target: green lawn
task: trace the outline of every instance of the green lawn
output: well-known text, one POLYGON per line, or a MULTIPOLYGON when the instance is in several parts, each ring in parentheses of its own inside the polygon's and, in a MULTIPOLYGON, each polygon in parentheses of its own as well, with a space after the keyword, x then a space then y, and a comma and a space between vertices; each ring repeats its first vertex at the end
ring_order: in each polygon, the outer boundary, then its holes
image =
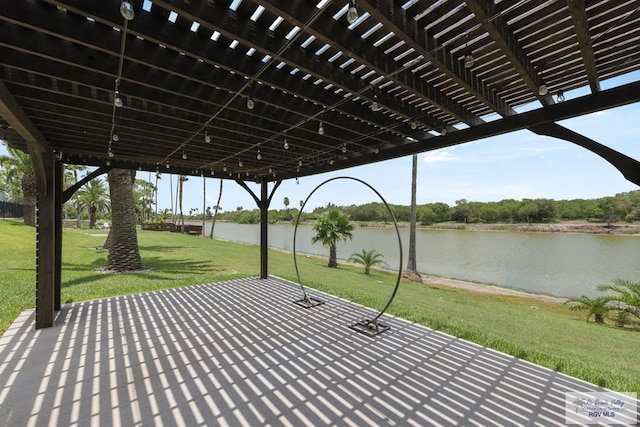
MULTIPOLYGON (((571 312, 564 306, 530 299, 483 294, 456 289, 403 281, 389 312, 402 317, 616 390, 640 392, 640 365, 637 361, 640 353, 640 331, 619 329, 585 322, 580 312, 571 312)), ((107 252, 96 250, 104 241, 106 231, 64 229, 62 302, 70 302, 203 283, 259 274, 259 247, 164 232, 139 231, 139 242, 143 264, 152 269, 147 273, 114 275, 96 273, 94 269, 105 265, 107 252)), ((34 304, 35 272, 35 230, 14 221, 0 221, 2 267, 0 271, 0 333, 4 332, 19 313, 34 304)), ((341 266, 337 269, 328 269, 325 260, 305 256, 297 258, 301 276, 306 285, 378 309, 382 308, 390 296, 395 282, 395 275, 373 270, 371 277, 362 274, 362 267, 341 266)), ((287 279, 296 280, 292 255, 270 250, 270 273, 287 279)))

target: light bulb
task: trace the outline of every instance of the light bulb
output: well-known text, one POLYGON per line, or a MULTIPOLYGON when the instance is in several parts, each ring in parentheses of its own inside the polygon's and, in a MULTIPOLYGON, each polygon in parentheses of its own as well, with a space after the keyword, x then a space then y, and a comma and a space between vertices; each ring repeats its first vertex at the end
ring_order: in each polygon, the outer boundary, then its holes
POLYGON ((165 165, 166 169, 169 169, 170 167, 170 165, 168 161, 167 161, 165 165))
POLYGON ((211 141, 211 136, 206 132, 205 131, 205 135, 204 139, 206 143, 210 143, 211 141))
POLYGON ((352 2, 347 12, 347 16, 346 16, 348 24, 353 24, 358 18, 359 17, 357 9, 355 6, 355 2, 352 2))
POLYGON ((467 53, 464 58, 464 64, 465 68, 471 68, 474 66, 475 60, 471 52, 467 52, 467 53))
POLYGON ((302 166, 303 163, 301 159, 298 161, 298 166, 302 166))
POLYGON ((106 162, 106 166, 110 166, 111 164, 111 163, 108 159, 106 162))
POLYGON ((249 110, 253 110, 255 106, 255 102, 254 102, 253 98, 249 97, 247 100, 247 104, 246 105, 249 110))
POLYGON ((318 130, 318 134, 323 135, 324 135, 325 132, 324 127, 322 122, 320 122, 318 130))
POLYGON ((120 108, 123 106, 123 102, 121 97, 120 96, 119 91, 117 91, 115 92, 114 101, 114 105, 119 108, 120 108))
POLYGON ((113 158, 114 156, 114 155, 113 151, 109 148, 108 153, 108 157, 113 158))
POLYGON ((557 96, 557 102, 563 102, 565 101, 565 97, 564 94, 562 90, 559 90, 557 96))
POLYGON ((378 154, 379 152, 379 148, 375 147, 373 150, 374 155, 375 154, 378 154))
POLYGON ((343 143, 342 149, 342 153, 346 153, 347 151, 346 142, 344 145, 343 143))
POLYGON ((243 162, 241 161, 239 161, 238 164, 239 167, 243 167, 243 162))
POLYGON ((300 172, 300 168, 299 165, 296 169, 297 172, 300 172))
POLYGON ((188 157, 186 153, 187 152, 183 152, 182 157, 185 161, 188 157))
POLYGON ((371 106, 371 110, 375 112, 379 111, 381 108, 378 102, 376 101, 374 101, 371 106))
POLYGON ((223 167, 223 171, 226 172, 227 172, 228 169, 227 168, 225 164, 223 167))
POLYGON ((273 170, 270 166, 268 170, 269 173, 273 173, 273 170))
POLYGON ((289 145, 286 138, 285 137, 284 142, 283 148, 286 150, 290 149, 289 148, 289 145))
POLYGON ((329 160, 329 164, 332 165, 334 164, 334 159, 332 158, 330 159, 329 160))
POLYGON ((118 142, 119 140, 119 135, 116 133, 115 132, 112 136, 112 140, 115 142, 118 142))
POLYGON ((123 17, 127 20, 133 20, 135 16, 135 11, 134 13, 133 7, 131 3, 127 1, 123 1, 121 4, 120 8, 120 12, 123 17))
POLYGON ((260 151, 259 149, 256 156, 257 160, 261 160, 262 158, 262 156, 260 151))
POLYGON ((540 85, 539 90, 539 92, 538 92, 540 96, 544 96, 548 94, 548 88, 544 82, 540 85))
POLYGON ((213 177, 214 173, 214 170, 212 169, 211 168, 210 173, 213 177))
POLYGON ((410 125, 412 130, 418 129, 417 128, 418 125, 416 121, 411 121, 410 125))

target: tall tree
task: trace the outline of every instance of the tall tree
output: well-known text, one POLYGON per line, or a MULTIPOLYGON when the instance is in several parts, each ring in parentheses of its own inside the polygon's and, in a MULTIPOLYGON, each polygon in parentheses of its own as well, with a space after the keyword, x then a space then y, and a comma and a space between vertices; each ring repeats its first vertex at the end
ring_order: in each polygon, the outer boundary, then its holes
POLYGON ((107 269, 115 271, 133 271, 143 269, 137 239, 135 206, 133 196, 133 186, 135 178, 135 171, 120 169, 111 169, 108 174, 111 202, 112 224, 108 239, 108 245, 109 254, 107 260, 107 269))
POLYGON ((417 166, 418 158, 417 154, 412 154, 412 168, 411 191, 410 221, 409 236, 409 247, 406 271, 411 278, 417 281, 421 281, 420 275, 417 271, 416 254, 416 232, 417 224, 416 201, 417 177, 417 166))
POLYGON ((337 267, 337 252, 336 245, 341 241, 345 241, 352 238, 352 233, 354 226, 350 221, 348 216, 342 212, 336 209, 330 209, 318 218, 313 228, 316 233, 312 238, 312 243, 320 242, 324 246, 329 248, 329 259, 328 266, 333 268, 337 267))
POLYGON ((11 147, 7 147, 8 155, 0 156, 0 163, 6 171, 6 180, 9 185, 20 180, 23 197, 24 212, 23 217, 24 224, 32 226, 36 226, 36 220, 35 211, 37 200, 37 192, 35 172, 30 154, 18 150, 11 147))
POLYGON ((104 181, 98 178, 94 178, 83 186, 78 192, 78 196, 80 200, 80 206, 87 209, 89 216, 89 228, 91 229, 95 228, 98 214, 108 211, 109 207, 109 196, 104 181))
POLYGON ((154 186, 148 181, 136 179, 134 183, 133 191, 134 195, 135 207, 139 223, 142 224, 144 221, 149 219, 151 214, 153 200, 154 186))
MULTIPOLYGON (((75 207, 76 213, 76 228, 81 229, 81 210, 82 206, 80 196, 77 191, 73 197, 73 202, 75 207)), ((72 174, 73 178, 73 184, 78 183, 78 172, 82 172, 87 170, 87 166, 77 165, 73 165, 65 164, 65 170, 72 174)))
POLYGON ((214 234, 214 229, 218 212, 222 195, 223 189, 223 181, 221 177, 220 182, 220 184, 218 198, 215 206, 214 213, 212 220, 212 224, 209 237, 213 240, 214 234))

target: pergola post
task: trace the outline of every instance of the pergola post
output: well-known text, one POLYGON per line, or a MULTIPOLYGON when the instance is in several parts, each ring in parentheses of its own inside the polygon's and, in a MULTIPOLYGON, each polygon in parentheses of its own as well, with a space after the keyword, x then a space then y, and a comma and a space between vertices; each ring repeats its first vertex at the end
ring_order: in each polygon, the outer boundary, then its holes
POLYGON ((252 190, 247 185, 244 181, 238 180, 235 181, 250 194, 256 203, 260 210, 260 279, 268 279, 268 211, 273 195, 282 182, 281 180, 276 181, 270 195, 268 191, 268 181, 263 181, 260 183, 261 187, 261 195, 259 199, 252 190))
POLYGON ((62 219, 62 209, 63 205, 62 192, 64 176, 64 167, 61 162, 55 161, 54 164, 54 178, 55 186, 53 190, 54 194, 55 224, 54 223, 55 243, 54 266, 54 310, 60 310, 61 306, 61 280, 62 258, 62 232, 63 228, 62 219))
POLYGON ((42 163, 45 175, 36 177, 45 181, 38 191, 37 212, 36 247, 36 329, 44 328, 53 326, 56 302, 56 233, 56 212, 56 205, 55 188, 58 184, 55 178, 56 174, 55 157, 52 153, 40 153, 42 163), (44 191, 41 190, 44 185, 44 191))
POLYGON ((260 279, 268 279, 268 209, 270 200, 268 194, 267 182, 263 181, 261 184, 261 194, 259 206, 260 206, 260 279))

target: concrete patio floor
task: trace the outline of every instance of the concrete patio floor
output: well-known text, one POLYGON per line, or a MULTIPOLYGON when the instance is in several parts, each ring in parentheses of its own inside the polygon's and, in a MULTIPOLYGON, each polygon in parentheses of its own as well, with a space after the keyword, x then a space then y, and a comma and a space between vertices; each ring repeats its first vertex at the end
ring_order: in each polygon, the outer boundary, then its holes
POLYGON ((442 333, 388 315, 382 318, 392 329, 374 338, 350 330, 349 324, 374 316, 376 312, 342 299, 310 290, 309 295, 327 302, 308 310, 292 303, 302 297, 299 285, 276 278, 264 280, 252 278, 69 304, 62 308, 55 327, 35 331, 33 309, 23 313, 0 340, 0 425, 15 426, 123 425, 240 426, 396 425, 401 426, 565 426, 565 392, 602 392, 607 390, 582 381, 442 333))

